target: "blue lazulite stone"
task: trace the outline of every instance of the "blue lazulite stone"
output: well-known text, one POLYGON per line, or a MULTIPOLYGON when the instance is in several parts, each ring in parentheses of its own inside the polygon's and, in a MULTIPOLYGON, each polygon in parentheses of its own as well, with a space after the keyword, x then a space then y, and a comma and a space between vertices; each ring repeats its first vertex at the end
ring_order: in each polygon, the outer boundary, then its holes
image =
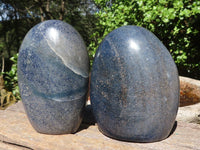
POLYGON ((18 62, 18 75, 19 85, 22 101, 29 119, 33 127, 39 132, 49 134, 60 134, 76 132, 82 120, 82 113, 85 103, 87 95, 88 85, 89 61, 86 47, 79 33, 70 25, 61 21, 55 20, 50 20, 41 23, 32 28, 26 35, 20 48, 18 62))
POLYGON ((179 79, 176 66, 168 51, 158 38, 153 34, 144 28, 135 26, 123 26, 113 31, 107 35, 98 48, 95 57, 91 74, 91 92, 90 92, 92 108, 99 128, 102 133, 110 137, 121 140, 140 142, 152 142, 161 140, 166 138, 170 133, 174 124, 179 103, 179 79))

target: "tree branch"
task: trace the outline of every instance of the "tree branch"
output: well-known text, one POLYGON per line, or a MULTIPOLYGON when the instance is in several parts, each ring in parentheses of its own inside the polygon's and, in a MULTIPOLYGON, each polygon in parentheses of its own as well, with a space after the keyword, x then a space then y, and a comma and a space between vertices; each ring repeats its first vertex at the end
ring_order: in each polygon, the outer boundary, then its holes
POLYGON ((2 54, 2 68, 1 73, 3 73, 4 72, 5 62, 4 54, 2 54))

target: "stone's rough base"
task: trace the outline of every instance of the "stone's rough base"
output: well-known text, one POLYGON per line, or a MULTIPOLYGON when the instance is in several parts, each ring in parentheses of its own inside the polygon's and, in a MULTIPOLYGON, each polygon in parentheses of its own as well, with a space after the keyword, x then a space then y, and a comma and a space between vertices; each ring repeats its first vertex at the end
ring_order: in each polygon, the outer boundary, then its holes
POLYGON ((91 76, 90 96, 95 118, 101 132, 106 135, 113 138, 127 141, 146 142, 152 142, 165 139, 170 133, 173 127, 179 104, 179 79, 176 66, 168 51, 155 35, 143 28, 134 26, 125 26, 117 29, 108 34, 102 42, 97 50, 93 65, 91 76))
POLYGON ((32 126, 39 132, 49 134, 56 134, 75 133, 81 123, 83 110, 87 98, 88 84, 89 62, 87 51, 84 43, 78 32, 71 26, 61 21, 54 20, 50 20, 38 24, 29 31, 24 39, 20 49, 18 61, 18 73, 20 92, 25 109, 32 126))
MULTIPOLYGON (((84 100, 80 100, 66 101, 62 102, 54 101, 49 102, 42 99, 34 99, 30 102, 25 100, 23 102, 30 121, 32 125, 35 129, 38 132, 46 134, 60 134, 73 133, 77 131, 79 127, 82 120, 83 114, 83 110, 85 105, 84 100)), ((87 98, 82 98, 85 99, 87 98)))
POLYGON ((6 110, 2 111, 0 109, 0 121, 1 119, 0 128, 0 150, 28 150, 32 149, 37 150, 64 150, 68 149, 75 150, 100 150, 98 149, 107 150, 162 150, 166 149, 175 150, 199 150, 200 129, 200 125, 190 123, 180 122, 177 123, 177 127, 175 131, 171 136, 164 140, 159 142, 151 143, 140 143, 126 142, 114 140, 109 138, 105 136, 99 132, 96 125, 92 125, 90 126, 86 124, 81 125, 78 132, 74 134, 60 135, 48 135, 40 134, 34 131, 29 122, 24 112, 21 101, 16 104, 17 105, 13 105, 6 110))

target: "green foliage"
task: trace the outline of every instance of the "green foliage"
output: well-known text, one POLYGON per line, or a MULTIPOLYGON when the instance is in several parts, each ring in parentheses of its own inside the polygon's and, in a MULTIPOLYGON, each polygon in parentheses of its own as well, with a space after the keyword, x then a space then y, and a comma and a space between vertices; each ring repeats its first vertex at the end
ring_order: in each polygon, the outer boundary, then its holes
POLYGON ((95 0, 99 10, 95 15, 99 18, 99 22, 96 25, 96 32, 92 35, 96 40, 92 41, 89 46, 89 53, 91 58, 93 58, 97 47, 102 40, 108 33, 117 28, 124 25, 135 25, 144 27, 148 29, 154 33, 164 44, 168 49, 172 55, 178 67, 180 75, 191 76, 200 79, 200 46, 199 44, 200 38, 199 34, 200 30, 200 0, 155 0, 132 0, 128 1, 124 0, 117 0, 113 1, 107 0, 95 0))
POLYGON ((5 56, 10 57, 15 53, 17 53, 22 40, 27 32, 31 28, 38 23, 47 20, 54 19, 58 20, 62 20, 70 24, 79 31, 87 45, 91 42, 89 37, 95 27, 95 18, 93 14, 96 8, 92 1, 88 0, 72 0, 74 1, 66 0, 56 0, 52 1, 48 0, 36 0, 32 1, 18 0, 0 0, 0 38, 0 42, 5 43, 4 50, 5 56), (12 54, 11 49, 13 52, 12 54))
POLYGON ((13 94, 17 100, 20 100, 19 88, 18 85, 17 70, 17 62, 18 54, 15 54, 14 56, 9 59, 13 62, 13 64, 10 71, 4 73, 5 87, 8 91, 12 91, 13 94))

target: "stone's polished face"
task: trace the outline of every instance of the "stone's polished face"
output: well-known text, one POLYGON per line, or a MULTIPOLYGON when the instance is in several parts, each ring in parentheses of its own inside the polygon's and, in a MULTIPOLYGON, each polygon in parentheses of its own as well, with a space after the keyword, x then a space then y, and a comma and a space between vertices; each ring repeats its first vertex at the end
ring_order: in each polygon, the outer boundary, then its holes
POLYGON ((162 140, 169 135, 174 123, 179 103, 179 80, 176 66, 168 51, 155 35, 143 28, 135 26, 123 26, 113 31, 107 35, 100 45, 96 53, 91 74, 91 90, 90 94, 94 115, 101 132, 110 137, 121 140, 140 142, 150 142, 162 140))
POLYGON ((55 134, 74 133, 78 128, 82 119, 82 111, 85 104, 88 86, 89 60, 85 44, 77 31, 70 25, 61 21, 55 20, 49 20, 51 21, 46 21, 39 24, 34 27, 29 31, 24 39, 20 49, 18 61, 18 74, 20 91, 23 103, 31 123, 38 132, 50 134, 55 134))

